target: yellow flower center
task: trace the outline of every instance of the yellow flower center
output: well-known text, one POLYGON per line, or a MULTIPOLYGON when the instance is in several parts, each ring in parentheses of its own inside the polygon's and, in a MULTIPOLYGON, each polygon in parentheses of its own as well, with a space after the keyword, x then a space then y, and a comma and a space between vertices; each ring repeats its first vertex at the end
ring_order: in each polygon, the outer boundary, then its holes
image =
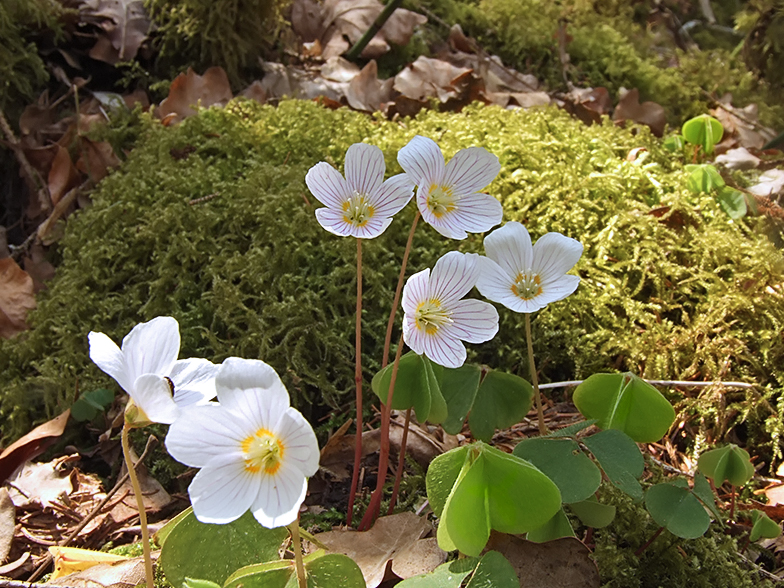
POLYGON ((456 200, 450 188, 444 186, 433 184, 428 191, 427 202, 428 209, 438 218, 452 211, 456 208, 456 200))
POLYGON ((284 451, 284 445, 275 435, 265 428, 261 428, 252 435, 243 440, 241 445, 244 455, 245 469, 253 474, 258 473, 262 470, 266 473, 271 475, 276 473, 282 462, 284 451))
POLYGON ((530 300, 542 294, 541 279, 539 275, 529 269, 518 274, 511 288, 514 295, 524 300, 530 300))
POLYGON ((375 209, 367 201, 366 196, 355 191, 350 199, 344 202, 342 206, 344 214, 344 221, 356 227, 364 227, 367 223, 375 214, 375 209))
POLYGON ((436 333, 438 329, 446 324, 453 322, 451 318, 451 312, 444 308, 439 300, 434 298, 420 303, 417 308, 414 315, 416 325, 418 329, 423 331, 429 335, 436 333))

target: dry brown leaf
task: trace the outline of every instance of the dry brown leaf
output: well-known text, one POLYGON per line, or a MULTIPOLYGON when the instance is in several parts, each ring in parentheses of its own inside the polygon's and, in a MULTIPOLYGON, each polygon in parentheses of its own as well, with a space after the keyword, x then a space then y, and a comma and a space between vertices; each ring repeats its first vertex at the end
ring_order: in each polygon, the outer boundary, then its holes
POLYGON ((99 36, 95 46, 91 50, 89 54, 92 58, 109 63, 113 65, 120 61, 130 61, 136 56, 141 45, 145 41, 150 30, 151 22, 146 13, 143 0, 85 0, 79 8, 83 21, 95 24, 104 30, 104 36, 99 36))
POLYGON ((31 552, 26 552, 14 561, 0 567, 0 576, 5 577, 7 576, 13 578, 17 577, 16 574, 27 562, 31 556, 31 552))
POLYGON ((0 259, 0 337, 7 339, 27 329, 26 318, 29 311, 35 308, 36 304, 34 293, 33 279, 23 270, 16 263, 12 258, 0 259))
POLYGON ((429 538, 420 539, 415 543, 412 549, 403 550, 397 553, 391 564, 391 571, 403 580, 412 577, 429 573, 446 561, 447 553, 439 548, 436 537, 427 537, 429 538))
POLYGON ((394 89, 407 98, 421 101, 436 96, 442 103, 459 96, 460 90, 456 83, 464 75, 471 72, 471 68, 462 68, 456 67, 446 61, 420 56, 414 63, 406 66, 394 79, 394 89))
POLYGON ((178 75, 172 83, 168 97, 160 105, 156 114, 162 119, 170 115, 176 115, 181 119, 196 114, 195 107, 199 106, 205 108, 216 104, 222 106, 229 102, 233 97, 227 75, 221 67, 213 66, 206 70, 203 76, 198 75, 190 67, 185 74, 178 75))
POLYGON ((48 187, 51 200, 53 205, 56 205, 67 191, 79 184, 80 180, 80 176, 78 171, 72 161, 68 149, 57 144, 57 151, 51 165, 48 176, 48 187))
POLYGON ((742 169, 753 169, 759 166, 761 160, 750 152, 744 147, 737 147, 739 148, 730 149, 716 157, 715 163, 720 163, 729 169, 733 170, 742 169))
POLYGON ((251 100, 254 100, 264 105, 267 101, 267 93, 262 84, 258 79, 250 84, 247 88, 242 91, 240 95, 251 100))
POLYGON ((764 494, 768 499, 768 506, 784 505, 784 485, 777 485, 768 488, 764 490, 764 494))
MULTIPOLYGON (((79 572, 66 575, 49 582, 52 586, 64 586, 76 588, 132 588, 145 582, 145 575, 144 558, 142 556, 135 558, 111 564, 100 564, 79 572)), ((161 551, 152 552, 153 561, 156 561, 161 551)))
POLYGON ((522 586, 545 586, 549 588, 597 588, 601 585, 598 568, 590 557, 590 550, 578 539, 571 537, 563 538, 545 543, 533 543, 515 536, 492 532, 486 549, 498 551, 510 562, 517 573, 522 586))
POLYGON ((70 415, 70 408, 53 419, 37 427, 6 448, 0 455, 0 483, 4 483, 23 463, 39 455, 62 435, 70 415))
POLYGON ((279 63, 265 62, 261 64, 266 74, 261 81, 261 85, 267 95, 268 99, 279 99, 285 96, 289 97, 309 100, 321 97, 340 102, 345 95, 348 84, 331 81, 323 78, 317 70, 308 70, 292 66, 287 66, 279 63))
POLYGON ((666 124, 666 112, 662 106, 654 102, 648 101, 641 103, 639 101, 639 90, 635 88, 625 93, 621 98, 613 114, 613 120, 617 122, 623 122, 628 120, 649 126, 654 135, 662 138, 666 124))
POLYGON ((291 7, 291 19, 292 28, 297 35, 301 38, 303 42, 312 42, 318 40, 322 32, 322 17, 320 4, 315 0, 294 0, 291 7))
POLYGON ((121 163, 119 159, 116 155, 110 143, 106 142, 94 142, 82 136, 81 143, 81 156, 77 162, 77 168, 84 173, 89 176, 93 183, 97 183, 107 176, 110 169, 118 167, 121 163))
POLYGON ((568 112, 576 117, 586 124, 600 124, 602 116, 608 114, 612 107, 612 101, 606 88, 602 87, 595 88, 573 88, 565 97, 564 109, 568 112))
POLYGON ((9 493, 16 507, 28 507, 32 505, 39 505, 43 507, 51 506, 54 502, 63 502, 60 497, 69 495, 73 490, 70 474, 63 474, 59 467, 59 461, 55 460, 47 463, 39 463, 27 462, 13 479, 9 481, 10 489, 9 493))
MULTIPOLYGON (((142 492, 143 502, 146 512, 157 512, 169 505, 172 501, 171 497, 157 480, 149 475, 146 467, 142 464, 136 470, 139 484, 142 492)), ((118 491, 118 496, 122 497, 108 512, 114 520, 119 523, 125 522, 134 517, 138 516, 138 510, 135 496, 130 479, 126 481, 118 491)), ((121 475, 128 471, 124 466, 121 471, 121 475)), ((134 455, 134 462, 138 458, 134 455)))
POLYGON ((339 56, 330 58, 320 67, 321 76, 328 80, 341 83, 347 83, 354 79, 360 72, 359 66, 339 56))
POLYGON ((718 101, 722 107, 710 111, 712 115, 718 119, 724 128, 724 135, 722 140, 716 147, 717 153, 722 153, 730 148, 738 146, 750 149, 760 149, 769 141, 775 137, 776 133, 771 129, 762 126, 757 123, 758 117, 758 108, 756 104, 750 104, 743 108, 732 107, 732 96, 728 93, 718 101))
POLYGON ((5 562, 10 551, 14 536, 16 513, 16 508, 6 488, 0 488, 0 563, 5 562))
POLYGON ((428 573, 444 561, 444 552, 435 557, 429 541, 426 548, 419 540, 422 536, 431 530, 431 526, 427 519, 410 512, 406 512, 390 516, 380 517, 369 531, 361 532, 350 530, 340 530, 317 534, 316 538, 331 551, 344 554, 352 558, 361 569, 368 588, 376 588, 384 578, 388 563, 392 560, 392 567, 395 571, 395 559, 401 557, 400 572, 407 573, 415 568, 411 562, 416 560, 423 547, 427 550, 427 557, 421 559, 424 567, 432 563, 432 568, 417 571, 417 573, 428 573))
POLYGON ((24 110, 19 120, 19 126, 23 135, 28 135, 33 134, 53 124, 56 120, 56 113, 54 109, 47 105, 41 104, 29 104, 24 110))
POLYGON ((391 100, 394 80, 392 78, 382 81, 378 79, 378 71, 376 61, 372 59, 349 83, 346 93, 346 97, 350 106, 355 109, 370 112, 374 112, 382 109, 382 105, 391 100))

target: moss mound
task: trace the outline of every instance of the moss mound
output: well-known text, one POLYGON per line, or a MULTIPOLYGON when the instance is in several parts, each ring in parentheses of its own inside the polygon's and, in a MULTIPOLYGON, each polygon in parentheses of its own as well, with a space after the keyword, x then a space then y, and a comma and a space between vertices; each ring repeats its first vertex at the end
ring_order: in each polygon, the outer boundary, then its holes
MULTIPOLYGON (((70 405, 76 391, 114 385, 87 358, 87 332, 98 329, 118 340, 136 323, 166 313, 179 319, 183 338, 181 357, 202 356, 218 361, 230 355, 264 358, 283 375, 295 405, 315 420, 331 409, 346 415, 353 396, 355 242, 325 233, 314 219, 314 201, 303 183, 307 169, 321 159, 341 164, 348 145, 363 140, 380 146, 387 157, 387 174, 399 173, 395 154, 416 132, 436 139, 449 157, 462 147, 481 145, 498 155, 504 167, 490 189, 505 205, 505 219, 524 221, 535 238, 552 229, 583 241, 585 253, 577 268, 583 280, 576 294, 534 316, 535 346, 544 381, 580 378, 600 370, 629 369, 649 378, 754 381, 762 392, 673 398, 700 415, 703 427, 717 436, 742 418, 776 438, 781 425, 775 409, 784 386, 784 307, 781 290, 784 268, 781 253, 756 229, 757 219, 733 223, 711 199, 693 200, 686 190, 683 170, 643 128, 630 132, 610 125, 586 127, 557 110, 512 112, 490 107, 472 107, 459 114, 428 112, 400 124, 343 110, 330 111, 308 102, 286 101, 276 108, 238 100, 225 109, 210 109, 172 129, 147 120, 138 145, 121 170, 107 178, 94 193, 94 205, 69 220, 58 273, 31 317, 33 330, 14 340, 0 342, 0 368, 5 377, 0 404, 4 438, 19 436, 33 423, 70 405), (644 163, 626 161, 628 150, 646 146, 650 155, 644 163)), ((364 244, 364 364, 368 380, 379 366, 385 323, 414 206, 409 205, 382 237, 364 244)), ((526 375, 522 318, 502 308, 500 333, 491 343, 469 348, 474 360, 526 375)), ((432 265, 439 256, 452 248, 481 252, 481 234, 451 243, 426 226, 418 229, 409 273, 432 265)))

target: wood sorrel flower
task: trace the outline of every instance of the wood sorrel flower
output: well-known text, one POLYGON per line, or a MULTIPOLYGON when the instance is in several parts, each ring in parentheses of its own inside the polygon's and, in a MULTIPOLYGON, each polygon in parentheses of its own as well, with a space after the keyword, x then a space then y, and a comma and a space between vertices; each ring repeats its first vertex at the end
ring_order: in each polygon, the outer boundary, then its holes
POLYGON ((407 174, 398 174, 384 182, 385 164, 382 151, 378 147, 361 143, 350 145, 345 158, 345 179, 330 165, 325 162, 318 163, 309 170, 305 179, 307 186, 313 194, 326 208, 316 209, 316 217, 322 227, 338 236, 352 236, 365 239, 377 237, 390 225, 393 215, 402 209, 413 196, 413 184, 407 174))
POLYGON ((471 299, 461 300, 474 286, 479 275, 478 255, 453 251, 446 254, 437 261, 432 273, 426 269, 411 276, 404 287, 402 305, 405 313, 403 323, 403 337, 407 345, 418 354, 424 354, 433 361, 445 367, 457 368, 463 364, 466 358, 466 349, 462 342, 481 343, 492 339, 498 330, 498 314, 493 306, 485 302, 471 299))
POLYGON ((480 257, 481 274, 477 282, 477 288, 486 298, 504 305, 514 311, 522 313, 531 313, 545 307, 549 303, 563 299, 575 291, 580 281, 580 277, 566 274, 578 261, 584 249, 580 242, 556 232, 550 232, 541 237, 533 247, 527 230, 521 223, 509 222, 502 227, 494 231, 483 240, 487 257, 480 257))
POLYGON ((500 170, 499 158, 480 147, 472 147, 459 151, 445 166, 443 154, 437 144, 431 139, 417 135, 398 153, 398 162, 418 187, 416 202, 423 219, 440 233, 448 238, 465 239, 468 232, 484 232, 501 222, 503 213, 501 203, 493 196, 478 192, 491 183, 500 170))
POLYGON ((249 509, 261 525, 270 528, 287 525, 296 520, 307 486, 306 478, 315 474, 318 468, 319 454, 316 437, 310 425, 298 411, 290 407, 288 394, 276 372, 264 361, 228 358, 221 365, 216 378, 218 404, 188 407, 170 428, 164 443, 172 457, 189 466, 201 468, 188 489, 195 515, 200 522, 221 524, 232 522, 249 509))
POLYGON ((121 349, 106 335, 100 332, 90 332, 88 336, 90 358, 103 371, 109 375, 127 392, 138 409, 143 413, 137 421, 145 421, 170 424, 177 418, 180 408, 196 404, 204 404, 216 396, 214 380, 218 367, 205 359, 194 359, 177 360, 180 346, 179 326, 175 318, 163 316, 135 326, 123 340, 121 349))

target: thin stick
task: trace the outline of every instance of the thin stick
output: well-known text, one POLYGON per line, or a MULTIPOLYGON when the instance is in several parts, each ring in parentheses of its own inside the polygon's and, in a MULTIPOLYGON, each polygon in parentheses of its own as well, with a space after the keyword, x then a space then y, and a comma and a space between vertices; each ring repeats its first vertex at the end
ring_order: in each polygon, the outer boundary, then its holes
POLYGON ((376 488, 372 494, 367 510, 357 529, 361 531, 369 529, 379 512, 384 483, 386 479, 390 447, 389 438, 391 407, 399 364, 404 342, 401 333, 392 370, 386 403, 382 405, 381 419, 380 452, 376 488))
POLYGON ((10 147, 14 153, 22 169, 29 180, 32 188, 36 189, 39 204, 43 212, 48 213, 52 207, 48 186, 40 175, 31 165, 6 119, 2 110, 0 110, 0 128, 3 132, 10 147))
POLYGON ((405 423, 402 436, 401 445, 399 453, 398 466, 396 472, 394 485, 387 514, 391 515, 394 509, 402 477, 402 473, 404 468, 407 440, 410 423, 411 413, 412 410, 410 406, 406 412, 405 423))
POLYGON ((732 491, 731 496, 731 500, 730 515, 729 517, 730 521, 734 521, 736 494, 737 494, 735 485, 731 484, 731 489, 732 491))
POLYGON ((660 527, 648 541, 637 550, 635 552, 635 556, 639 557, 655 540, 664 530, 664 527, 660 527))
POLYGON ((288 526, 291 536, 292 544, 292 548, 294 552, 295 563, 299 588, 307 588, 307 583, 303 560, 300 537, 299 530, 299 514, 297 518, 293 523, 288 526))
POLYGON ((140 523, 142 534, 142 543, 144 559, 147 588, 154 588, 154 579, 149 541, 149 535, 147 524, 146 510, 144 505, 142 493, 131 454, 128 434, 129 430, 129 426, 127 422, 123 426, 121 437, 122 447, 131 483, 136 497, 137 507, 139 511, 140 523))
MULTIPOLYGON (((716 385, 720 385, 726 387, 749 389, 756 388, 755 384, 740 382, 732 382, 714 381, 710 382, 698 381, 666 380, 654 380, 644 379, 644 381, 652 385, 669 386, 684 386, 703 387, 716 385)), ((574 380, 572 381, 565 381, 540 384, 540 389, 549 389, 578 386, 586 380, 574 380)))
POLYGON ((544 422, 544 417, 540 390, 538 381, 538 377, 535 365, 534 358, 532 340, 532 334, 530 317, 530 313, 525 313, 525 325, 529 363, 529 367, 533 386, 538 418, 538 426, 540 435, 546 435, 548 430, 544 422))
POLYGON ((370 27, 351 49, 345 54, 345 58, 350 61, 354 61, 359 58, 360 54, 370 41, 379 31, 397 8, 402 4, 402 0, 389 0, 382 11, 374 21, 370 27))
MULTIPOLYGON (((129 478, 129 473, 126 472, 123 476, 119 478, 115 485, 106 495, 101 501, 58 545, 62 547, 69 545, 78 535, 84 527, 100 513, 107 504, 125 483, 129 478)), ((141 465, 149 453, 157 444, 158 440, 154 435, 150 435, 144 450, 133 469, 138 469, 141 465)), ((53 560, 52 554, 47 554, 44 559, 33 572, 29 578, 28 582, 34 582, 43 572, 53 560)))
POLYGON ((355 350, 356 419, 356 428, 354 462, 347 514, 347 525, 351 526, 352 522, 354 502, 357 488, 362 455, 363 411, 361 354, 361 324, 362 302, 362 240, 357 237, 357 284, 356 307, 355 350))

